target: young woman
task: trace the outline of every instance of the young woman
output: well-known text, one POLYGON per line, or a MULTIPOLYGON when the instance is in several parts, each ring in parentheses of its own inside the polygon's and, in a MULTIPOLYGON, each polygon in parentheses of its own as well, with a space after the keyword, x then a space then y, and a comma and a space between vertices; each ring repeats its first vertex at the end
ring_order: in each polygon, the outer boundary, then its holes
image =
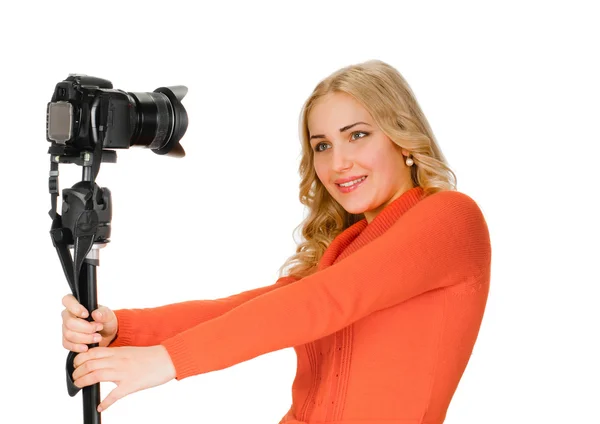
POLYGON ((282 266, 276 283, 216 300, 195 300, 152 308, 112 310, 102 305, 92 313, 93 322, 85 321, 88 313, 71 294, 63 297, 63 347, 76 352, 74 381, 78 388, 108 380, 118 385, 99 405, 100 411, 131 392, 225 368, 276 350, 293 347, 298 355, 298 370, 292 388, 292 406, 279 423, 334 422, 441 424, 471 355, 484 313, 490 282, 491 248, 487 224, 474 199, 456 190, 455 179, 412 92, 399 72, 384 62, 373 60, 338 70, 318 84, 302 108, 300 127, 302 148, 300 200, 310 211, 302 226, 303 239, 294 253, 282 266), (100 347, 86 347, 97 342, 100 347))

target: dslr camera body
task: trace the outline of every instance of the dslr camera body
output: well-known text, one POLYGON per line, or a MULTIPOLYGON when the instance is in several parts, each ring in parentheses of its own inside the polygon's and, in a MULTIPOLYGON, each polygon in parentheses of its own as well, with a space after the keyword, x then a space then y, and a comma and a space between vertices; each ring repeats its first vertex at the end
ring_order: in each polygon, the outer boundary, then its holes
POLYGON ((183 157, 185 153, 179 142, 186 130, 188 123, 187 114, 181 102, 187 91, 186 86, 159 87, 153 92, 127 92, 113 88, 111 81, 81 74, 70 74, 68 78, 56 85, 51 101, 47 104, 47 140, 52 143, 48 153, 74 158, 84 151, 96 152, 98 148, 107 149, 126 149, 132 146, 138 146, 151 149, 155 154, 183 157))

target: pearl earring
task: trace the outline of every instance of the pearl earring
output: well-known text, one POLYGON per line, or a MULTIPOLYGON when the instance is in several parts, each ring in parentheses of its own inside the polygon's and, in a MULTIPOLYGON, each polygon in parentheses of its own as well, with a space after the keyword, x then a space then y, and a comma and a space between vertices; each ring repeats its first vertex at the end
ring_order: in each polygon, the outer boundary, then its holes
POLYGON ((408 157, 405 162, 407 166, 411 167, 414 163, 413 159, 409 157, 408 157))

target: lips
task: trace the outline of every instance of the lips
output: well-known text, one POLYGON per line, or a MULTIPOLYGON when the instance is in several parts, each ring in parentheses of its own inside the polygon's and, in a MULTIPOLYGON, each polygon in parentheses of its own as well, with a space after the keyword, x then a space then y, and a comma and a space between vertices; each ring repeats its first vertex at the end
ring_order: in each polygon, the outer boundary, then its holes
POLYGON ((338 185, 353 181, 366 177, 366 175, 357 175, 359 176, 356 176, 340 179, 333 182, 337 185, 338 185))
POLYGON ((336 185, 338 189, 341 193, 349 193, 359 188, 364 184, 367 179, 367 176, 365 176, 358 182, 353 184, 353 185, 346 187, 336 184, 336 185))

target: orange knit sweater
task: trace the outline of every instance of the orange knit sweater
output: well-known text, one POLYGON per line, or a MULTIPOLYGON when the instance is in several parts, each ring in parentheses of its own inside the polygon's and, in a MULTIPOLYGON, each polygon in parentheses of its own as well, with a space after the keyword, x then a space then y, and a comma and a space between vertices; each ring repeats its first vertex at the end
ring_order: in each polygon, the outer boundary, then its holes
POLYGON ((279 423, 439 424, 444 421, 447 409, 469 360, 478 334, 488 296, 491 264, 491 248, 487 224, 480 209, 472 198, 458 191, 444 191, 425 196, 422 187, 413 187, 389 204, 369 223, 364 219, 347 228, 331 242, 313 275, 299 279, 288 276, 279 278, 274 284, 215 300, 195 300, 152 308, 116 310, 120 331, 111 346, 144 346, 162 344, 170 354, 175 367, 177 380, 226 368, 270 352, 293 347, 298 357, 297 373, 292 386, 292 406, 279 423))

